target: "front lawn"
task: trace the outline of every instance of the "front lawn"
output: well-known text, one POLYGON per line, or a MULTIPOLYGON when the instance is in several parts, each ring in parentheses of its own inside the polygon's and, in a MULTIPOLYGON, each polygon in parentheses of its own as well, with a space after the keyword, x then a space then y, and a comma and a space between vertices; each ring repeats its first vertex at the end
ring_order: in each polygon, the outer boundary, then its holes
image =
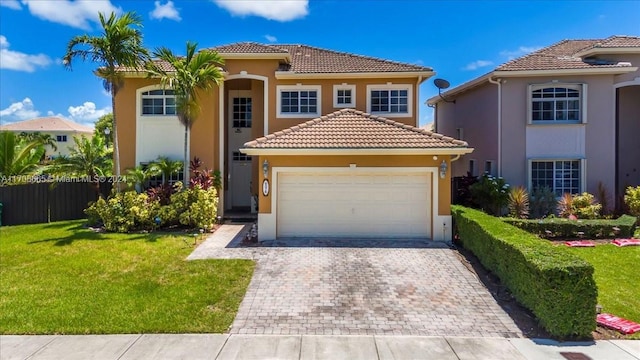
MULTIPOLYGON (((598 289, 598 303, 604 307, 602 311, 640 323, 640 247, 618 247, 611 244, 604 244, 591 248, 569 248, 573 253, 592 264, 595 270, 595 279, 598 289)), ((640 339, 640 333, 635 333, 631 338, 640 339)))
POLYGON ((247 260, 207 260, 185 261, 186 256, 193 250, 193 238, 168 234, 105 234, 97 233, 83 227, 83 221, 67 221, 58 223, 0 227, 0 334, 83 334, 136 333, 195 333, 224 332, 231 324, 251 278, 254 262, 247 260))

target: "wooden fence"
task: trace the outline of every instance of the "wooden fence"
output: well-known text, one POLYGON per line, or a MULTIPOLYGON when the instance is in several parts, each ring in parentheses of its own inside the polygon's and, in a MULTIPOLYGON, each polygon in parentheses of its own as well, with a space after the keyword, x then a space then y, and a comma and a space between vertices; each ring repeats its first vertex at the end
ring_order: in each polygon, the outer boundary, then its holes
MULTIPOLYGON (((90 201, 95 201, 97 197, 94 185, 87 182, 66 182, 48 183, 44 182, 19 185, 0 186, 0 201, 2 205, 0 218, 2 226, 11 225, 42 223, 85 218, 84 210, 90 201)), ((103 196, 109 194, 111 190, 111 183, 100 183, 103 196)))

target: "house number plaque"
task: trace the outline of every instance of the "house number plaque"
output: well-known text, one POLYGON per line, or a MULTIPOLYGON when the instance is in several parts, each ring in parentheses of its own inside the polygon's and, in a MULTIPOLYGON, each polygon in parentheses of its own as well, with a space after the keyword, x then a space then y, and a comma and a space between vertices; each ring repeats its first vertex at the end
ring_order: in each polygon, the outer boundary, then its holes
POLYGON ((269 183, 268 179, 264 179, 262 185, 262 190, 263 196, 268 196, 269 194, 270 186, 269 188, 269 183))

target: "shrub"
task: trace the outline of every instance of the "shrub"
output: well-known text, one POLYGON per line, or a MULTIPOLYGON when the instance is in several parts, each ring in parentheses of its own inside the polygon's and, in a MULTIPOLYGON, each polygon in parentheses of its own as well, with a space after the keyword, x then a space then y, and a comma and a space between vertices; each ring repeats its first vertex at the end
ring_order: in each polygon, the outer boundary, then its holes
POLYGON ((508 204, 509 190, 509 185, 500 177, 493 177, 492 175, 485 173, 479 180, 478 182, 470 186, 470 190, 473 201, 478 207, 491 214, 496 215, 501 215, 504 207, 508 204))
POLYGON ((601 215, 605 216, 609 216, 611 214, 610 209, 611 211, 609 204, 609 193, 606 188, 604 184, 600 181, 599 183, 598 181, 597 196, 597 202, 601 204, 601 215))
POLYGON ((546 217, 554 213, 557 207, 558 202, 556 198, 555 193, 548 187, 540 187, 533 190, 531 194, 530 205, 530 214, 532 218, 541 218, 546 217))
POLYGON ((95 221, 99 218, 102 222, 104 227, 107 231, 118 232, 129 232, 135 230, 150 230, 154 228, 155 224, 154 220, 158 212, 160 206, 159 202, 152 200, 145 194, 139 194, 134 191, 127 191, 113 194, 106 200, 101 197, 87 209, 85 211, 91 221, 95 221))
POLYGON ((624 198, 624 202, 630 214, 636 217, 640 217, 640 186, 633 187, 629 186, 626 190, 624 198))
POLYGON ((581 194, 573 194, 573 213, 580 219, 596 219, 600 217, 600 212, 602 208, 602 205, 596 202, 594 196, 591 194, 585 192, 581 194))
POLYGON ((559 217, 568 218, 572 215, 574 215, 573 197, 572 194, 568 193, 564 193, 558 202, 557 208, 559 217))
POLYGON ((500 278, 518 301, 533 312, 542 326, 552 335, 560 338, 573 337, 590 337, 595 327, 597 290, 593 275, 593 267, 583 260, 571 254, 565 248, 555 247, 533 235, 507 224, 496 218, 475 210, 454 205, 452 208, 459 236, 463 246, 473 252, 484 266, 500 278))
POLYGON ((550 237, 566 239, 571 238, 583 237, 591 239, 602 238, 604 239, 620 237, 625 238, 632 237, 634 233, 636 218, 628 215, 624 215, 616 219, 578 220, 578 221, 559 218, 554 218, 533 220, 504 218, 503 221, 536 235, 543 237, 550 237))
POLYGON ((216 219, 218 199, 216 190, 212 188, 205 190, 196 185, 195 187, 174 193, 171 197, 169 205, 161 207, 158 216, 162 226, 183 225, 208 231, 212 229, 216 219))
POLYGON ((529 198, 527 190, 521 186, 517 186, 519 187, 512 188, 509 193, 509 205, 508 203, 509 214, 511 217, 520 218, 528 218, 529 214, 529 198))
POLYGON ((466 176, 458 177, 456 178, 457 182, 455 191, 456 191, 454 199, 455 203, 460 205, 469 206, 473 206, 472 198, 470 190, 470 186, 478 182, 478 177, 473 175, 469 172, 467 172, 466 176))
POLYGON ((212 187, 219 191, 221 184, 221 176, 220 171, 213 171, 207 168, 201 169, 202 165, 202 161, 198 157, 194 157, 194 158, 190 163, 190 170, 194 173, 190 179, 189 187, 194 188, 192 187, 198 186, 203 189, 206 190, 212 187))

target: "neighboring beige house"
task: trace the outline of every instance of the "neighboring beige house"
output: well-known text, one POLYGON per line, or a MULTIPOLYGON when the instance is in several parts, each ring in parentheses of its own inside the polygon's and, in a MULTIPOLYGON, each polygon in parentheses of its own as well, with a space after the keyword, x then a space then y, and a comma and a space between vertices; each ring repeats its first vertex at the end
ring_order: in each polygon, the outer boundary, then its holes
POLYGON ((609 194, 622 194, 627 185, 640 185, 640 71, 640 36, 613 36, 605 39, 579 40, 564 40, 530 54, 505 63, 486 74, 429 99, 426 103, 435 108, 436 131, 466 141, 476 149, 472 154, 466 155, 453 165, 453 176, 463 176, 469 171, 476 175, 486 172, 501 176, 512 185, 523 185, 531 190, 537 187, 550 186, 559 197, 564 192, 575 193, 586 191, 596 195, 599 182, 604 185, 609 194))
MULTIPOLYGON (((451 240, 450 191, 450 162, 471 151, 466 143, 418 128, 419 85, 434 74, 431 68, 301 45, 266 45, 255 43, 236 43, 213 48, 225 59, 225 80, 222 85, 201 96, 202 111, 189 134, 189 158, 200 157, 206 166, 222 172, 223 190, 220 194, 220 214, 251 212, 252 204, 257 198, 259 234, 261 240, 289 237, 312 236, 423 238, 438 240, 451 240)), ((184 129, 175 115, 175 99, 170 89, 163 89, 157 79, 148 79, 144 73, 127 72, 124 85, 116 97, 116 114, 122 170, 149 162, 161 155, 182 160, 184 129)))
POLYGON ((50 134, 56 142, 57 150, 54 151, 51 146, 46 145, 46 155, 50 157, 65 156, 70 154, 69 147, 75 147, 73 136, 80 136, 91 137, 93 134, 93 128, 79 124, 67 119, 59 117, 41 117, 0 126, 0 131, 11 131, 19 134, 23 132, 28 133, 38 132, 42 134, 50 134))

